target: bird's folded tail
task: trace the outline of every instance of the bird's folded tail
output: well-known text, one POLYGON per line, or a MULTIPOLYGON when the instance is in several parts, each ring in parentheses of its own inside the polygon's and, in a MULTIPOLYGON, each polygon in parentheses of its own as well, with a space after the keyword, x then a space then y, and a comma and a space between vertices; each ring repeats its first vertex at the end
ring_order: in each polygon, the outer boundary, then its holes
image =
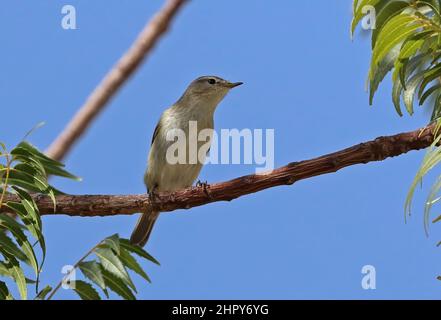
POLYGON ((133 244, 135 244, 144 247, 148 240, 154 225, 159 215, 159 212, 143 212, 140 217, 131 236, 130 241, 133 244))

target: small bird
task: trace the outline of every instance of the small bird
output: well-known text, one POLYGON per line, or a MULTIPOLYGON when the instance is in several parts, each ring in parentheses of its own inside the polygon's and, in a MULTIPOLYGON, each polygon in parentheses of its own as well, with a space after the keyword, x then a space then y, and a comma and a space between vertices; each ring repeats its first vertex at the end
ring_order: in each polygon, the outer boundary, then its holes
MULTIPOLYGON (((188 161, 191 156, 189 152, 189 125, 191 121, 197 122, 197 135, 201 130, 214 128, 214 113, 218 105, 231 89, 243 84, 242 82, 230 82, 216 76, 202 76, 192 82, 178 101, 172 106, 163 112, 153 134, 148 160, 148 166, 144 176, 144 181, 148 193, 152 196, 156 192, 166 191, 171 192, 192 186, 199 174, 204 163, 206 154, 202 158, 198 156, 199 148, 207 142, 197 142, 197 150, 192 150, 196 155, 196 163, 188 161), (170 164, 167 160, 167 150, 175 142, 167 140, 167 133, 180 128, 185 133, 186 141, 186 159, 185 163, 170 164)), ((143 247, 147 242, 155 222, 160 212, 145 212, 141 215, 131 236, 131 243, 143 247)))

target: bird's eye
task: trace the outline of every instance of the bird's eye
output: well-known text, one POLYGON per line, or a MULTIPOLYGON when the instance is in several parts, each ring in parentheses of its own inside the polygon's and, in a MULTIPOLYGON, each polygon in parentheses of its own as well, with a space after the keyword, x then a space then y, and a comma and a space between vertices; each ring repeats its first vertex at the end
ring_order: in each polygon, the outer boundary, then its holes
POLYGON ((208 83, 213 85, 214 84, 216 83, 215 79, 208 79, 208 83))

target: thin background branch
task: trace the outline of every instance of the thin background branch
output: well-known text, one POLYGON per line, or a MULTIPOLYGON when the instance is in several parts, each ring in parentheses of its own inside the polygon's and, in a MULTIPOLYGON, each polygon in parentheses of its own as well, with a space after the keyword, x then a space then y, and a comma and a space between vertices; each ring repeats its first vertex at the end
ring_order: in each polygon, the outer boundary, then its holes
MULTIPOLYGON (((109 216, 121 214, 131 214, 148 211, 173 211, 179 209, 187 209, 213 202, 222 201, 230 201, 239 197, 277 186, 290 185, 298 181, 316 176, 335 172, 349 166, 383 160, 403 154, 413 150, 420 150, 428 147, 433 143, 436 125, 433 124, 424 128, 413 131, 382 137, 313 159, 292 163, 264 174, 243 176, 229 181, 210 185, 206 187, 195 187, 171 193, 162 193, 155 195, 154 199, 149 199, 147 195, 65 195, 57 197, 57 208, 54 213, 52 200, 45 196, 34 196, 41 214, 45 215, 62 214, 73 216, 109 216)), ((5 200, 12 201, 19 200, 11 196, 5 200)))

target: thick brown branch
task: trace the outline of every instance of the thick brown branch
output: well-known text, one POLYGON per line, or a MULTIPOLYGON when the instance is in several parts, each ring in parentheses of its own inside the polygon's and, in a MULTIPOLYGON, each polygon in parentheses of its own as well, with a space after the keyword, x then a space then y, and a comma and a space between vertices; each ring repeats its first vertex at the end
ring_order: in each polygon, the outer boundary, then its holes
POLYGON ((358 164, 364 164, 375 161, 379 161, 406 153, 411 150, 419 150, 430 146, 434 139, 434 124, 423 129, 391 136, 381 137, 369 142, 359 144, 343 150, 313 159, 289 164, 265 174, 244 176, 230 181, 210 185, 206 190, 202 187, 195 187, 172 193, 163 193, 156 195, 153 202, 145 195, 69 195, 57 197, 57 209, 55 213, 51 200, 44 196, 36 196, 35 198, 42 214, 46 215, 59 214, 64 214, 72 216, 108 216, 122 214, 131 214, 152 209, 164 212, 179 209, 187 209, 213 202, 222 201, 229 201, 245 195, 253 193, 269 188, 282 185, 290 185, 297 181, 328 173, 335 172, 343 168, 358 164))
POLYGON ((106 104, 115 94, 124 83, 133 73, 151 51, 159 39, 167 30, 173 18, 179 10, 186 0, 168 0, 164 7, 159 11, 145 27, 131 47, 109 72, 97 87, 91 94, 83 106, 79 110, 64 130, 50 146, 47 151, 47 154, 54 159, 61 160, 69 151, 73 145, 87 129, 106 104))

